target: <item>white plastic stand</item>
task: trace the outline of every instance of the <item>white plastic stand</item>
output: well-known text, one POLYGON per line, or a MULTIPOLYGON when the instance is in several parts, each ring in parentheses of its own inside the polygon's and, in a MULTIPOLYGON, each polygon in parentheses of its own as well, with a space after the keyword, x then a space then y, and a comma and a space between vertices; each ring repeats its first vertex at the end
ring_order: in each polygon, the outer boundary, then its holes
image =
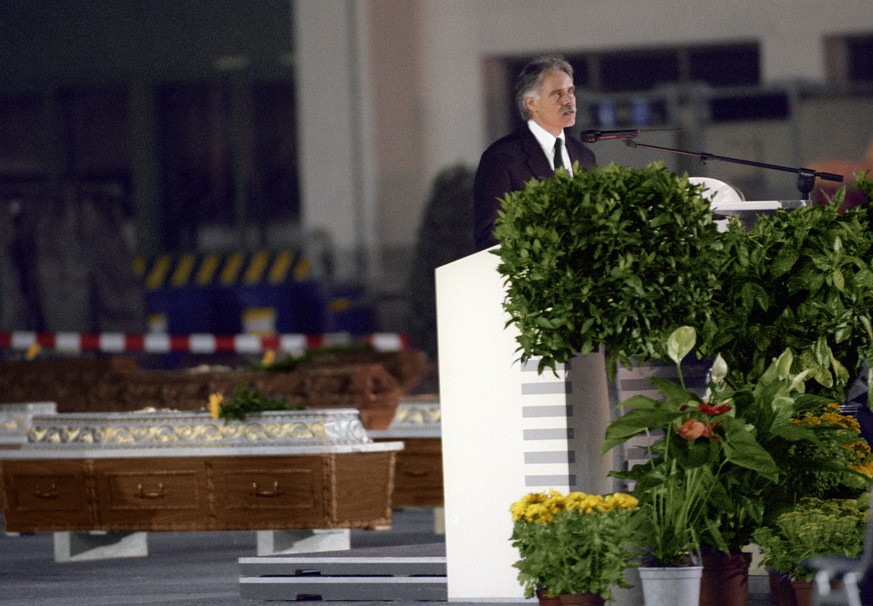
POLYGON ((257 531, 257 556, 284 554, 349 550, 351 546, 350 537, 350 529, 313 529, 257 531))
POLYGON ((144 557, 148 556, 147 532, 123 532, 88 531, 84 532, 54 532, 54 558, 56 562, 70 562, 122 558, 144 557))
POLYGON ((512 527, 510 505, 529 491, 578 490, 595 493, 611 491, 612 456, 598 455, 609 420, 609 393, 603 355, 594 354, 572 360, 567 368, 538 375, 535 360, 525 365, 519 364, 515 328, 505 326, 507 318, 501 305, 505 295, 502 276, 496 271, 499 258, 488 251, 482 251, 441 267, 436 270, 442 444, 444 477, 448 596, 450 601, 511 601, 524 599, 513 564, 519 557, 510 542, 512 527))

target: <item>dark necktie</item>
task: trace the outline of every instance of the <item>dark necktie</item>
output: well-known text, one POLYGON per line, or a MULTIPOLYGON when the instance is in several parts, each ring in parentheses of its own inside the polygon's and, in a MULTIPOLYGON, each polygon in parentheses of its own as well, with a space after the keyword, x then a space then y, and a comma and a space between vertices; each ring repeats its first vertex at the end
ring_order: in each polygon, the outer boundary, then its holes
POLYGON ((562 140, 558 137, 555 142, 554 151, 554 166, 555 172, 559 168, 563 167, 562 150, 562 140))

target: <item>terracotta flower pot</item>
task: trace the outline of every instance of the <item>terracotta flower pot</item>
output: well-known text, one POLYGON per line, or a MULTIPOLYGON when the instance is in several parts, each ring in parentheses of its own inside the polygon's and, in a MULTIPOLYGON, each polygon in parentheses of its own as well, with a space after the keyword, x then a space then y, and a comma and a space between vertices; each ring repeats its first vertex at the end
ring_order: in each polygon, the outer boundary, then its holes
POLYGON ((807 581, 792 580, 791 584, 794 600, 794 606, 812 606, 813 602, 814 588, 814 583, 807 581))
POLYGON ((560 606, 560 600, 558 596, 552 596, 548 595, 548 590, 539 587, 536 591, 536 596, 538 599, 540 606, 560 606))
POLYGON ((748 553, 725 554, 721 553, 708 553, 702 555, 703 569, 700 592, 700 606, 749 606, 748 578, 752 555, 748 553))
POLYGON ((559 596, 561 606, 604 606, 606 599, 599 595, 591 593, 580 593, 578 594, 563 594, 559 596))
POLYGON ((812 606, 813 602, 814 585, 812 582, 793 579, 781 573, 770 571, 769 576, 771 595, 771 604, 774 606, 812 606))

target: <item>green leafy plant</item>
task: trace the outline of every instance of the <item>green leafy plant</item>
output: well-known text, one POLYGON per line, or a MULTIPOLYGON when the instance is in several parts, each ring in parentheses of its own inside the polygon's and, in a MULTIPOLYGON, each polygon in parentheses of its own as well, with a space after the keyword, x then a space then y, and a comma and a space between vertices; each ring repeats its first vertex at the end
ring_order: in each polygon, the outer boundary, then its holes
POLYGON ((257 388, 240 383, 231 397, 225 401, 223 394, 219 393, 210 394, 208 408, 211 416, 216 419, 223 418, 226 423, 232 420, 244 421, 249 413, 282 410, 297 410, 301 408, 289 406, 287 399, 280 397, 272 398, 265 395, 257 388))
POLYGON ((778 211, 771 216, 760 216, 750 229, 733 219, 724 237, 723 262, 719 276, 721 288, 717 291, 713 317, 705 326, 701 350, 705 357, 720 353, 732 370, 731 383, 740 384, 750 377, 759 376, 773 359, 789 348, 793 350, 795 367, 812 369, 809 378, 818 392, 841 400, 847 383, 859 374, 863 360, 873 351, 873 330, 870 325, 873 314, 873 238, 865 207, 856 207, 840 213, 840 194, 831 203, 778 211))
MULTIPOLYGON (((772 512, 780 509, 784 503, 797 501, 794 496, 788 497, 795 449, 817 444, 818 439, 814 431, 795 422, 797 416, 824 407, 829 400, 820 396, 805 393, 804 386, 809 370, 793 371, 794 361, 792 351, 786 350, 768 366, 761 375, 736 389, 729 387, 725 381, 713 382, 708 396, 711 401, 727 403, 732 406, 733 423, 742 424, 749 432, 749 436, 771 456, 776 466, 777 474, 763 473, 752 467, 740 464, 728 458, 718 472, 719 481, 710 495, 705 516, 706 522, 701 542, 710 550, 726 553, 737 553, 750 543, 752 534, 772 512)), ((723 376, 727 374, 727 365, 720 371, 723 376)))
POLYGON ((583 171, 577 168, 571 177, 564 171, 542 182, 534 180, 505 198, 493 232, 500 243, 498 272, 503 276, 508 292, 503 306, 519 333, 517 339, 522 360, 540 356, 539 372, 578 355, 593 352, 605 345, 611 377, 618 361, 667 359, 663 347, 668 335, 681 324, 701 327, 712 316, 712 301, 716 289, 720 242, 708 200, 702 197, 703 187, 689 183, 687 177, 668 172, 662 163, 653 163, 643 170, 613 165, 583 171))
POLYGON ((532 597, 537 589, 546 589, 550 595, 589 593, 612 599, 612 587, 629 587, 623 571, 635 565, 634 536, 634 513, 637 503, 635 498, 623 492, 604 496, 575 492, 565 495, 556 491, 548 493, 529 493, 511 506, 513 521, 512 545, 519 550, 520 559, 513 565, 520 571, 518 577, 527 597, 532 597))
POLYGON ((873 476, 873 454, 868 444, 861 435, 859 423, 855 418, 841 413, 839 405, 834 402, 798 413, 791 421, 794 425, 813 432, 817 438, 813 441, 801 441, 790 444, 785 450, 777 453, 784 477, 777 490, 770 493, 770 499, 792 504, 804 496, 812 496, 822 498, 853 498, 868 492, 873 476))
POLYGON ((635 481, 634 494, 638 497, 650 559, 660 565, 680 564, 699 551, 701 542, 723 552, 735 552, 747 544, 751 532, 763 518, 765 488, 779 481, 780 468, 768 450, 770 439, 776 436, 785 441, 813 438, 810 431, 791 423, 795 402, 793 395, 802 389, 804 375, 790 375, 791 358, 789 352, 772 364, 757 383, 743 392, 735 392, 724 381, 728 368, 720 356, 714 361, 707 402, 685 388, 680 361, 694 349, 697 335, 692 327, 680 327, 669 337, 667 349, 678 370, 679 384, 653 377, 652 382, 664 399, 634 396, 618 405, 627 411, 607 427, 602 453, 635 438, 646 437, 651 443, 648 460, 626 471, 616 471, 611 475, 635 481))
POLYGON ((863 548, 864 533, 869 513, 869 493, 856 499, 825 499, 806 497, 779 515, 771 525, 762 527, 755 531, 754 538, 763 551, 762 564, 773 570, 799 580, 812 580, 814 571, 802 565, 803 561, 818 555, 840 555, 852 558, 859 557, 863 548))

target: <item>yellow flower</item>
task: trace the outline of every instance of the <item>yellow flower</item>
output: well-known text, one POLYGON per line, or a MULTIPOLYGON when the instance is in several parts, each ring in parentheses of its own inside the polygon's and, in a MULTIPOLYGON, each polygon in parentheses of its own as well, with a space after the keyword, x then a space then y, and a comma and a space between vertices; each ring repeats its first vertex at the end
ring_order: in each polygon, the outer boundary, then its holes
POLYGON ((606 498, 613 500, 619 508, 632 509, 638 506, 638 500, 633 496, 627 493, 614 493, 606 498))
POLYGON ((208 402, 208 410, 212 419, 219 419, 220 415, 221 407, 224 401, 223 395, 218 392, 210 394, 208 402))
POLYGON ((26 360, 30 361, 35 359, 41 352, 41 347, 38 343, 34 342, 28 348, 26 352, 26 360))
POLYGON ((269 349, 265 351, 262 360, 262 366, 271 366, 275 361, 276 354, 274 350, 269 349))
POLYGON ((638 502, 636 498, 629 494, 625 493, 614 493, 601 498, 599 503, 596 507, 598 511, 606 512, 618 509, 632 509, 637 507, 638 502))
POLYGON ((849 464, 849 469, 862 474, 868 477, 873 477, 873 452, 867 442, 863 440, 859 440, 850 443, 844 444, 843 448, 849 452, 856 461, 849 464))
POLYGON ((530 522, 534 522, 547 523, 552 521, 554 517, 552 513, 546 505, 542 503, 532 503, 527 509, 525 513, 525 519, 530 522))
POLYGON ((850 470, 863 474, 869 478, 873 478, 873 461, 868 460, 860 463, 849 465, 850 470))
POLYGON ((544 503, 548 497, 543 493, 529 493, 524 496, 518 501, 511 506, 511 509, 513 520, 526 519, 528 510, 531 505, 544 503))
POLYGON ((564 511, 567 507, 566 501, 564 495, 556 490, 551 489, 547 499, 544 502, 544 504, 553 516, 564 511))
POLYGON ((604 512, 608 512, 613 510, 617 508, 617 504, 614 500, 606 499, 602 499, 595 507, 597 511, 604 512))
POLYGON ((858 432, 860 431, 860 426, 855 418, 835 412, 826 412, 821 417, 822 421, 832 425, 852 430, 858 432))
POLYGON ((595 510, 600 508, 603 500, 600 495, 594 495, 583 493, 574 493, 574 498, 572 502, 572 508, 583 514, 587 514, 595 510))
POLYGON ((606 496, 581 492, 571 492, 566 495, 552 489, 549 494, 541 493, 529 493, 511 505, 512 520, 517 521, 522 520, 530 522, 545 523, 551 522, 555 517, 565 511, 575 510, 584 515, 594 512, 608 512, 619 509, 631 509, 637 507, 637 499, 629 494, 625 493, 616 493, 606 496))
POLYGON ((853 417, 839 413, 839 405, 831 404, 827 406, 830 410, 818 415, 807 413, 799 418, 792 419, 793 424, 807 426, 815 426, 826 425, 849 429, 860 434, 860 426, 857 420, 853 417), (833 409, 836 405, 836 410, 833 409))

